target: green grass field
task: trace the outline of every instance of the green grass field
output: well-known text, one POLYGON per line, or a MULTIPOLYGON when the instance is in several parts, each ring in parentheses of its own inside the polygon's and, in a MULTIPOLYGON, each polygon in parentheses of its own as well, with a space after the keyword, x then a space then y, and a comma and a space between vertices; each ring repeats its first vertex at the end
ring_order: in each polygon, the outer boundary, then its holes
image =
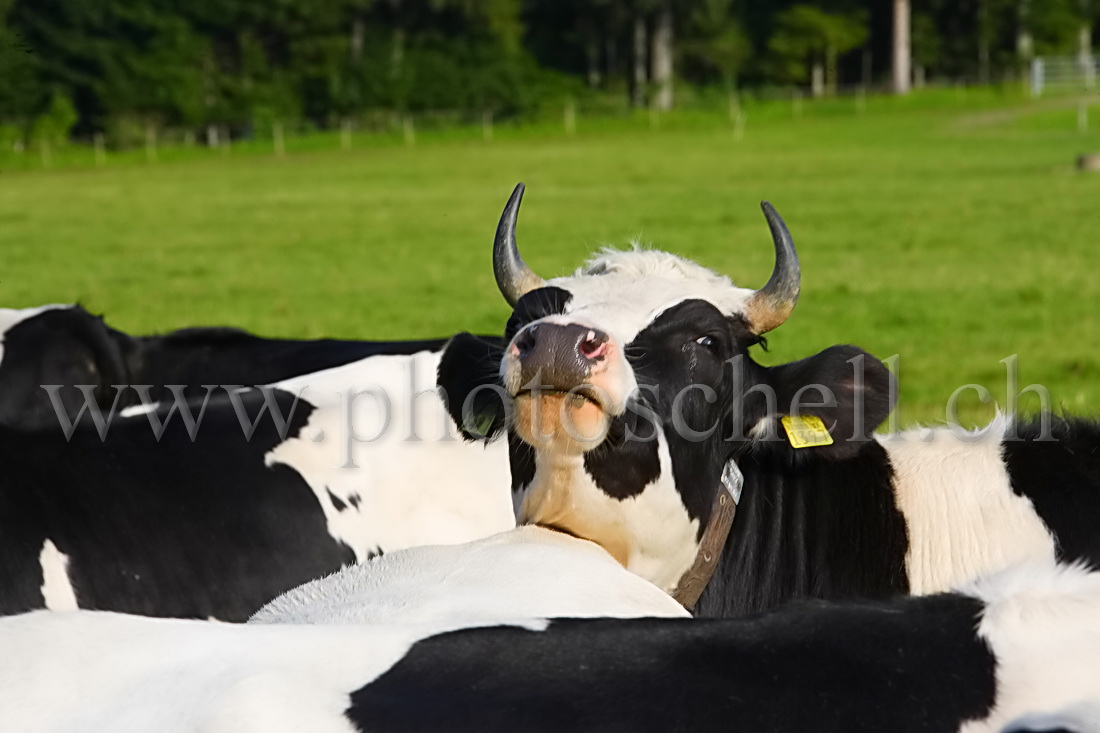
MULTIPOLYGON (((0 175, 0 304, 13 307, 79 301, 120 329, 140 333, 204 324, 231 324, 269 335, 299 337, 398 338, 501 329, 508 310, 492 283, 490 240, 501 208, 515 181, 529 184, 518 236, 528 263, 547 276, 565 273, 598 247, 636 239, 696 259, 747 286, 760 286, 770 271, 772 250, 758 202, 769 198, 786 218, 802 254, 803 296, 794 317, 770 337, 769 363, 800 358, 838 341, 858 344, 881 357, 901 354, 902 422, 943 420, 946 399, 959 384, 983 383, 1003 405, 1006 397, 1004 357, 1018 353, 1021 384, 1044 383, 1058 406, 1074 412, 1100 414, 1100 175, 1075 172, 1075 155, 1100 148, 1100 102, 1094 109, 1093 132, 1078 133, 1072 99, 1034 104, 1013 96, 947 91, 900 100, 872 98, 861 115, 850 99, 805 105, 797 120, 786 102, 750 105, 743 140, 736 140, 723 113, 698 111, 666 116, 654 130, 648 117, 578 121, 578 134, 567 137, 557 124, 499 129, 490 144, 475 130, 421 135, 413 148, 394 138, 340 152, 332 138, 288 141, 288 155, 277 159, 258 143, 224 154, 202 151, 161 155, 159 164, 145 164, 138 153, 119 156, 103 169, 80 165, 43 171, 6 169, 0 175)), ((961 403, 970 421, 993 414, 970 393, 961 403)))

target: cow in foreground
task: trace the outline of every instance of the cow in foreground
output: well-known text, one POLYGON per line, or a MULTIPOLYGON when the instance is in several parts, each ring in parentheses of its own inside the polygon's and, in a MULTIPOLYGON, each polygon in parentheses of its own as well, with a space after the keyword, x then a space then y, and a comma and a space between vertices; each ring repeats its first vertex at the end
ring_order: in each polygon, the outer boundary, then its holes
MULTIPOLYGON (((497 583, 495 623, 422 617, 416 623, 239 625, 82 611, 64 614, 34 613, 0 620, 0 729, 26 731, 99 730, 128 731, 402 732, 510 730, 547 731, 732 730, 775 733, 889 731, 984 733, 1052 730, 1041 726, 1055 719, 1064 731, 1093 732, 1083 714, 1100 693, 1100 576, 1075 567, 1027 564, 966 586, 958 592, 883 602, 805 602, 747 619, 606 618, 545 620, 522 617, 531 609, 523 594, 537 592, 548 601, 547 612, 566 606, 599 613, 601 602, 556 602, 578 590, 588 562, 578 556, 568 563, 530 564, 519 586, 497 583)), ((603 583, 645 583, 606 557, 603 583)), ((649 597, 633 607, 636 613, 650 612, 649 597)), ((412 604, 423 595, 397 594, 412 604)))
POLYGON ((453 417, 471 440, 488 440, 507 434, 517 521, 559 528, 597 541, 631 570, 684 599, 683 581, 704 557, 712 574, 695 610, 700 616, 739 616, 802 598, 880 598, 902 593, 936 593, 1025 559, 1100 561, 1100 426, 1091 421, 1045 418, 1032 423, 1001 417, 983 431, 959 438, 944 428, 924 435, 871 436, 890 411, 895 387, 885 365, 856 346, 835 346, 797 362, 767 368, 753 361, 748 351, 790 316, 799 295, 800 271, 792 238, 777 212, 763 204, 776 252, 775 270, 762 290, 747 290, 692 262, 660 251, 603 252, 570 276, 545 281, 525 265, 516 245, 515 224, 523 189, 520 184, 505 207, 494 244, 494 268, 500 290, 514 309, 505 329, 503 352, 468 334, 454 338, 440 361, 439 382, 453 417), (731 469, 743 475, 743 489, 727 542, 706 548, 703 543, 723 492, 721 477, 731 469))
POLYGON ((135 337, 116 330, 78 305, 54 305, 23 309, 0 309, 0 425, 28 428, 58 428, 58 408, 42 385, 55 385, 61 412, 70 423, 75 421, 88 398, 103 412, 141 405, 142 395, 130 385, 148 385, 147 401, 155 402, 172 397, 165 385, 182 385, 188 395, 203 395, 202 385, 264 385, 377 356, 410 355, 426 351, 439 353, 446 339, 399 341, 298 340, 263 338, 235 328, 188 328, 160 335, 135 337), (75 385, 90 385, 88 397, 75 385), (115 390, 114 385, 127 385, 124 390, 115 390))
POLYGON ((104 434, 83 420, 67 440, 58 429, 31 431, 0 427, 0 615, 40 608, 110 610, 151 615, 243 620, 281 592, 374 555, 416 545, 465 542, 515 526, 507 491, 507 461, 504 451, 445 438, 449 419, 434 389, 438 353, 423 352, 410 356, 383 356, 279 383, 273 389, 216 390, 202 406, 191 406, 193 425, 170 412, 180 405, 166 404, 142 414, 116 418, 104 434), (389 422, 372 395, 382 392, 390 396, 389 422), (351 399, 361 388, 375 391, 351 399))

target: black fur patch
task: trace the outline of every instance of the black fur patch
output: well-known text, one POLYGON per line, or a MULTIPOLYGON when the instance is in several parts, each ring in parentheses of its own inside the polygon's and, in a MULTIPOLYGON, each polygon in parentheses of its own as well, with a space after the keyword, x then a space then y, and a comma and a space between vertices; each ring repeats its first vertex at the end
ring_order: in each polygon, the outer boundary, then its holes
POLYGON ((963 721, 986 717, 996 701, 995 657, 974 631, 983 605, 969 596, 944 595, 896 600, 888 604, 799 604, 758 618, 731 620, 635 619, 557 620, 542 632, 510 627, 470 629, 443 634, 420 641, 390 670, 352 694, 347 716, 361 731, 525 731, 530 733, 567 731, 661 731, 785 733, 875 731, 955 732, 963 721))
POLYGON ((511 474, 511 485, 513 493, 519 491, 532 483, 536 471, 535 450, 516 435, 509 434, 508 439, 511 474))
POLYGON ((892 468, 885 451, 878 443, 869 443, 856 456, 841 460, 795 458, 792 451, 748 451, 737 459, 746 480, 734 524, 713 577, 694 611, 698 616, 729 617, 760 612, 794 600, 810 598, 883 598, 910 590, 904 562, 909 542, 904 518, 895 503, 892 486, 892 468))
POLYGON ((661 469, 657 445, 656 441, 638 442, 625 442, 614 446, 606 441, 595 449, 585 454, 584 459, 585 469, 599 488, 610 497, 621 500, 640 494, 646 487, 660 477, 661 469))
POLYGON ((326 492, 328 495, 330 500, 337 511, 343 511, 347 508, 347 504, 337 496, 333 494, 331 490, 326 487, 326 492))
POLYGON ((387 355, 409 355, 424 351, 439 351, 448 343, 446 339, 407 341, 350 341, 333 339, 299 340, 262 338, 237 329, 217 328, 193 328, 158 336, 150 336, 138 338, 141 366, 131 366, 131 371, 142 376, 142 383, 155 385, 154 398, 159 398, 159 387, 166 384, 226 384, 261 385, 346 364, 372 356, 387 355))
POLYGON ((1100 438, 1100 424, 1090 420, 1061 418, 1050 416, 1050 432, 1044 435, 1039 419, 1020 421, 1013 437, 1002 442, 1003 455, 1013 491, 1029 499, 1043 522, 1056 538, 1058 560, 1086 560, 1094 567, 1100 567, 1100 438))
MULTIPOLYGON (((74 385, 82 384, 93 385, 95 401, 103 409, 109 409, 117 394, 111 385, 132 383, 132 376, 127 367, 125 355, 132 345, 130 338, 107 327, 100 318, 92 315, 79 306, 45 310, 16 324, 3 334, 3 358, 0 362, 0 424, 33 429, 58 428, 59 422, 48 394, 41 385, 62 385, 59 394, 70 422, 84 403, 84 396, 74 385)), ((132 393, 120 395, 120 408, 137 401, 132 393)))
POLYGON ((542 318, 563 313, 573 297, 568 291, 554 286, 550 286, 537 289, 526 294, 518 301, 506 325, 504 337, 504 345, 510 342, 517 332, 526 325, 542 318))
MULTIPOLYGON (((68 570, 80 607, 154 616, 191 617, 243 621, 264 604, 285 591, 354 562, 354 552, 331 537, 319 500, 299 473, 285 464, 265 465, 265 456, 282 441, 269 414, 260 419, 251 440, 246 438, 224 391, 212 396, 196 439, 192 442, 178 416, 170 420, 159 443, 145 419, 133 418, 113 424, 104 443, 90 426, 80 425, 69 442, 58 430, 36 433, 0 428, 0 582, 0 615, 43 607, 38 554, 47 538, 69 557, 68 570)), ((314 408, 301 399, 291 413, 294 395, 275 391, 282 414, 289 417, 288 438, 298 435, 314 408)), ((259 389, 237 395, 251 421, 255 419, 264 399, 259 389)))

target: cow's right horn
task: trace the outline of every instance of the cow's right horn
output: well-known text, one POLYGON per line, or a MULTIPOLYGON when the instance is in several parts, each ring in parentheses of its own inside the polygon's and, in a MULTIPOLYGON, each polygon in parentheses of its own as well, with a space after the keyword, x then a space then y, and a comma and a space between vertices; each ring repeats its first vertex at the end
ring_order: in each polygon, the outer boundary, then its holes
POLYGON ((518 211, 525 188, 524 183, 519 183, 514 190, 505 207, 496 231, 493 254, 493 269, 499 289, 510 305, 514 306, 523 295, 544 285, 545 281, 530 269, 524 262, 518 250, 515 233, 518 211))
POLYGON ((788 319, 798 300, 800 289, 800 265, 792 238, 783 220, 769 202, 763 201, 761 206, 770 228, 775 248, 775 263, 772 274, 765 286, 753 294, 746 306, 746 316, 751 330, 758 335, 776 328, 788 319))

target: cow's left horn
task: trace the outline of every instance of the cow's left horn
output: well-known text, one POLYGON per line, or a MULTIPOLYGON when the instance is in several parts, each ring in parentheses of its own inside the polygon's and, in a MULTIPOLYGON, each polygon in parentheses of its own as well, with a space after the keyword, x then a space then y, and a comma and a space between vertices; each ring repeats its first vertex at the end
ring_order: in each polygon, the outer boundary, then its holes
POLYGON ((771 231, 775 249, 775 263, 772 274, 765 286, 751 297, 746 307, 746 314, 751 330, 758 335, 776 328, 788 319, 798 300, 800 289, 800 265, 792 238, 783 220, 769 202, 763 201, 761 206, 771 231))
POLYGON ((545 281, 530 269, 524 262, 518 250, 515 233, 518 212, 525 188, 524 183, 518 183, 504 209, 496 231, 493 255, 493 264, 494 272, 499 289, 510 305, 514 306, 523 295, 544 285, 545 281))

